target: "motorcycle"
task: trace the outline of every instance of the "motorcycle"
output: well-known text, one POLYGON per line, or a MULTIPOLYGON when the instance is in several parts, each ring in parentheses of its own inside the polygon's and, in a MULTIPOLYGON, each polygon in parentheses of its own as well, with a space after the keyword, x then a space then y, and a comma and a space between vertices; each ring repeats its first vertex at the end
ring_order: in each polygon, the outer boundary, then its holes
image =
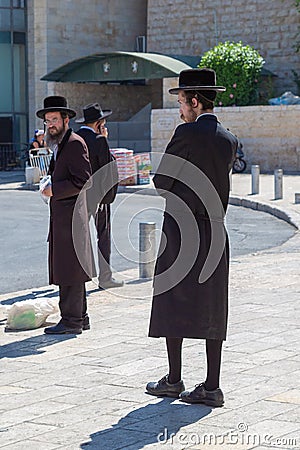
POLYGON ((244 153, 242 150, 243 145, 239 140, 239 144, 236 152, 235 159, 233 165, 233 173, 241 173, 245 171, 247 166, 247 164, 245 160, 243 159, 244 157, 244 153))

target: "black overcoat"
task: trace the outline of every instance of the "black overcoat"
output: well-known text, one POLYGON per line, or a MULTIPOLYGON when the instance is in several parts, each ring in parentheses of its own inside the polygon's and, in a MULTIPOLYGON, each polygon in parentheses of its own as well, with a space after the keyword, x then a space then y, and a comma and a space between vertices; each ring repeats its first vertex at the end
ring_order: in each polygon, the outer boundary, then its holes
POLYGON ((49 170, 52 181, 52 189, 53 195, 50 199, 50 226, 48 239, 49 243, 49 284, 64 285, 69 285, 79 284, 90 280, 93 269, 92 250, 90 240, 87 207, 85 195, 79 195, 91 175, 91 169, 87 147, 83 139, 69 129, 59 145, 56 160, 52 158, 49 170), (76 222, 76 230, 80 230, 80 234, 76 236, 74 245, 74 233, 73 211, 76 222), (76 252, 80 248, 79 259, 76 252))
POLYGON ((86 143, 88 148, 90 161, 93 175, 93 184, 91 189, 88 193, 88 198, 91 198, 90 204, 92 204, 95 196, 97 202, 101 204, 109 204, 113 202, 116 196, 118 187, 118 173, 116 161, 110 151, 106 137, 95 133, 91 128, 82 127, 76 133, 83 138, 86 143))
POLYGON ((224 224, 224 218, 228 204, 229 192, 229 176, 237 146, 237 138, 219 123, 216 116, 212 114, 202 114, 194 123, 186 123, 178 126, 168 146, 153 180, 158 193, 166 198, 166 202, 160 247, 155 269, 153 297, 149 331, 149 337, 181 337, 226 340, 228 305, 228 281, 229 249, 227 235, 224 224), (199 277, 206 261, 212 241, 212 225, 217 226, 217 235, 224 235, 220 242, 218 262, 205 282, 199 283, 199 277), (171 161, 168 155, 175 155, 178 159, 171 161))

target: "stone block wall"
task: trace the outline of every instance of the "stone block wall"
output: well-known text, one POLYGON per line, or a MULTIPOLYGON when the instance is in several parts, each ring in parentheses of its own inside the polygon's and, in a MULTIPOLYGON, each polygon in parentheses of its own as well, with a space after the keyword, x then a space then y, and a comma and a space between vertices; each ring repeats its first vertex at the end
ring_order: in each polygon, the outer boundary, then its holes
POLYGON ((264 67, 276 74, 274 94, 281 94, 285 91, 290 90, 297 94, 297 87, 293 79, 292 68, 300 74, 300 58, 294 47, 299 29, 300 15, 296 10, 294 0, 274 0, 270 2, 263 0, 250 0, 246 1, 234 0, 216 0, 212 2, 201 0, 190 0, 186 3, 179 0, 148 0, 148 22, 147 47, 149 52, 159 52, 174 55, 187 55, 200 56, 220 42, 229 41, 239 41, 252 46, 259 51, 266 62, 264 67))
POLYGON ((51 83, 52 87, 51 95, 62 95, 67 98, 70 106, 77 111, 77 115, 82 117, 82 107, 90 103, 98 102, 102 109, 112 109, 113 113, 108 120, 117 121, 127 121, 149 103, 151 103, 153 108, 158 108, 162 107, 161 96, 162 85, 161 80, 152 80, 146 86, 108 85, 77 83, 51 83))
POLYGON ((125 51, 135 51, 136 39, 137 35, 146 35, 147 19, 147 0, 74 0, 53 0, 48 1, 47 20, 48 35, 47 39, 48 47, 47 63, 48 72, 69 61, 95 53, 120 50, 125 51))
POLYGON ((28 0, 27 6, 28 10, 27 20, 28 26, 28 97, 29 119, 29 136, 33 137, 34 129, 44 127, 35 116, 35 110, 43 106, 42 101, 48 94, 48 84, 39 80, 47 71, 47 0, 28 0))
MULTIPOLYGON (((294 173, 300 173, 300 127, 296 125, 300 122, 300 105, 291 105, 287 106, 260 106, 238 107, 215 108, 215 112, 222 124, 229 129, 241 139, 249 171, 252 164, 259 164, 262 172, 268 172, 273 171, 278 168, 282 168, 285 172, 294 173)), ((179 117, 178 108, 170 108, 172 109, 152 110, 152 117, 151 129, 152 137, 152 153, 158 153, 163 152, 174 131, 175 127, 182 122, 179 117)), ((160 158, 154 157, 154 169, 156 168, 160 158)))
MULTIPOLYGON (((63 87, 58 84, 39 80, 45 74, 70 61, 90 54, 116 50, 135 51, 136 40, 137 36, 146 34, 147 22, 147 0, 87 0, 83 2, 79 0, 66 0, 62 2, 58 0, 28 0, 28 75, 29 97, 29 133, 42 123, 35 117, 35 110, 42 106, 43 98, 49 95, 59 94, 64 95, 79 109, 91 101, 101 101, 101 106, 111 102, 116 112, 117 106, 115 99, 117 95, 108 95, 108 88, 97 85, 76 85, 63 87)), ((142 90, 138 87, 134 90, 129 91, 132 97, 138 99, 136 109, 127 111, 129 106, 124 106, 125 101, 119 91, 120 116, 125 120, 152 100, 147 92, 143 95, 144 99, 140 101, 142 90)), ((159 103, 155 103, 155 96, 154 101, 156 107, 160 107, 159 103)), ((115 87, 111 87, 110 92, 114 92, 115 87)), ((152 90, 152 84, 148 91, 152 90)))

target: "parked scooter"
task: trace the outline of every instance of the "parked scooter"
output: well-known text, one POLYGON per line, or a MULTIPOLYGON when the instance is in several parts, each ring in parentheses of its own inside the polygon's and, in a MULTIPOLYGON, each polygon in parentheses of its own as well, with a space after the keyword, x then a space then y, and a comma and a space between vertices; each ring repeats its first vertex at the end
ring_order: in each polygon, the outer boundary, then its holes
POLYGON ((241 173, 245 171, 247 166, 247 164, 245 160, 243 159, 244 157, 244 153, 242 149, 243 147, 243 145, 239 139, 238 149, 237 147, 237 149, 235 159, 233 165, 233 173, 241 173))

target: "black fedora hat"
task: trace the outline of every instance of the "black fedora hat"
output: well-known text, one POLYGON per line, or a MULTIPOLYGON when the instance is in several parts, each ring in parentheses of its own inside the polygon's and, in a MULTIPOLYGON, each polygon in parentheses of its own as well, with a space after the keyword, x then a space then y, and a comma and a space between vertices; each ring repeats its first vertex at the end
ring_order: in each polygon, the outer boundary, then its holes
POLYGON ((190 69, 184 70, 180 73, 179 78, 179 87, 170 89, 169 92, 171 94, 178 94, 179 91, 182 90, 188 91, 189 90, 212 91, 217 92, 222 92, 226 91, 226 87, 222 86, 216 86, 216 72, 212 69, 204 68, 202 69, 190 69))
POLYGON ((49 112, 66 112, 70 118, 72 118, 76 116, 76 112, 68 107, 66 98, 62 96, 49 96, 44 99, 44 108, 37 111, 36 114, 39 118, 43 119, 45 114, 49 112))
POLYGON ((75 121, 77 123, 93 123, 99 120, 101 120, 111 115, 113 111, 109 110, 102 110, 99 104, 97 103, 93 103, 87 105, 83 107, 83 115, 85 116, 75 121))

